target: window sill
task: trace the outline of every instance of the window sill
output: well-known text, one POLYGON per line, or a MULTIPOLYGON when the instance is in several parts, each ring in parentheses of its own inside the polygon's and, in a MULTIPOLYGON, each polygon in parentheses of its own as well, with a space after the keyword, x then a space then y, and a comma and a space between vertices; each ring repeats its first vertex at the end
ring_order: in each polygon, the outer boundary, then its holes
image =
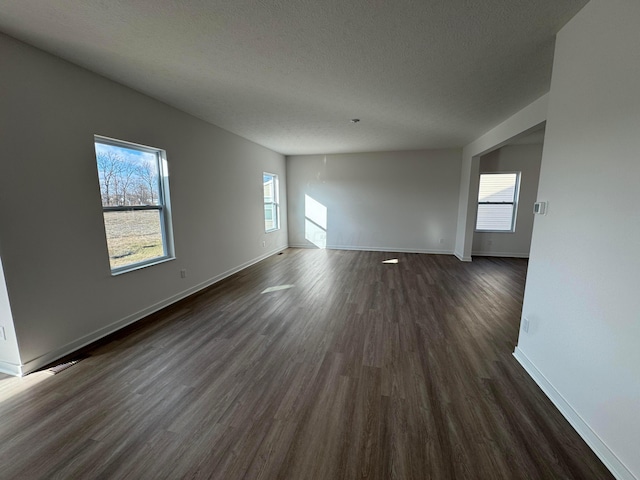
POLYGON ((175 260, 175 256, 167 256, 153 259, 147 262, 134 264, 130 266, 120 267, 116 269, 111 270, 111 276, 116 276, 138 270, 160 264, 175 260))

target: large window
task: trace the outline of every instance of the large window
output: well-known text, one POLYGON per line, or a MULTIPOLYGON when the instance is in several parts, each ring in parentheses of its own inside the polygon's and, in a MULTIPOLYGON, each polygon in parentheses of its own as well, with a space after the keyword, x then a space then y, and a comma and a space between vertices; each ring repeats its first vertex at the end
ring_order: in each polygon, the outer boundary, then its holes
POLYGON ((278 175, 267 173, 263 173, 264 210, 265 228, 265 233, 279 229, 279 196, 278 175))
POLYGON ((504 232, 515 232, 516 210, 519 186, 520 173, 482 173, 480 177, 476 230, 481 231, 504 232))
POLYGON ((165 151, 99 136, 95 136, 95 148, 103 210, 104 221, 110 266, 113 274, 121 273, 172 258, 173 251, 169 201, 168 176, 165 151))

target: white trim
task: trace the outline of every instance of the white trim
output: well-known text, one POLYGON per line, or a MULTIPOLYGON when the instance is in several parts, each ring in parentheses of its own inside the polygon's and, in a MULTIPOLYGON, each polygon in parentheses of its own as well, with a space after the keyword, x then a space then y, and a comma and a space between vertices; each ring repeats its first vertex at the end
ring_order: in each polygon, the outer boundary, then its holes
POLYGON ((332 245, 327 245, 326 249, 335 250, 344 250, 367 251, 382 252, 395 253, 393 252, 402 253, 410 253, 433 254, 451 255, 453 252, 450 250, 419 249, 412 249, 392 247, 355 246, 332 245))
POLYGON ((0 373, 3 373, 14 376, 24 376, 21 365, 14 364, 0 360, 0 373))
POLYGON ((472 256, 500 257, 519 258, 529 258, 529 253, 505 252, 485 252, 479 251, 481 252, 472 252, 472 256))
POLYGON ((464 257, 463 255, 458 252, 453 252, 454 256, 458 258, 460 261, 465 262, 472 262, 472 257, 470 256, 468 257, 464 257))
POLYGON ((551 383, 537 368, 525 354, 516 346, 515 350, 513 354, 516 359, 558 409, 565 418, 577 432, 611 472, 617 480, 638 480, 633 474, 609 448, 604 442, 591 428, 588 424, 551 383))
MULTIPOLYGON (((327 245, 325 249, 330 250, 366 251, 382 252, 395 253, 393 252, 402 253, 409 253, 432 254, 451 255, 454 253, 450 250, 415 249, 411 249, 392 247, 382 247, 360 246, 327 245)), ((290 248, 320 249, 314 245, 309 243, 303 244, 290 244, 290 248)))
POLYGON ((121 267, 116 268, 111 270, 111 275, 116 276, 124 274, 145 268, 171 261, 177 258, 174 256, 165 256, 163 257, 158 257, 145 261, 121 267))
MULTIPOLYGON (((61 347, 46 353, 21 365, 18 372, 5 372, 14 375, 22 376, 34 371, 54 361, 119 330, 161 309, 187 297, 244 269, 286 249, 287 244, 233 268, 199 284, 110 324, 61 347)), ((4 363, 0 362, 0 370, 2 370, 4 363)))

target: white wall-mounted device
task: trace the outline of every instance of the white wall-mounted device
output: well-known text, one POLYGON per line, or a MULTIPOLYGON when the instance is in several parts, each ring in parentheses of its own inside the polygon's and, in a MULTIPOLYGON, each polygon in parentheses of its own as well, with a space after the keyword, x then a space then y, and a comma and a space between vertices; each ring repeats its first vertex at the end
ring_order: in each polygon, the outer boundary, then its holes
POLYGON ((546 201, 542 201, 540 202, 535 202, 534 205, 533 212, 534 214, 545 215, 547 210, 547 203, 546 201))

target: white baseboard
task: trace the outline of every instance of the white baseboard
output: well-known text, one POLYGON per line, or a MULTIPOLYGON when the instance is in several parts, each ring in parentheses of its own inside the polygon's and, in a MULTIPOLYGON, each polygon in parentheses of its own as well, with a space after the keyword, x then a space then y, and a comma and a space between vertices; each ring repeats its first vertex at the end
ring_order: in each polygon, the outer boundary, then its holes
POLYGON ((195 293, 277 253, 289 247, 285 245, 242 264, 168 298, 132 314, 80 338, 63 346, 31 360, 11 371, 5 371, 4 363, 0 361, 0 371, 18 376, 23 376, 100 339, 121 329, 145 317, 195 293))
POLYGON ((454 254, 460 261, 465 262, 472 262, 472 257, 466 257, 458 252, 454 252, 454 254))
POLYGON ((516 359, 533 379, 571 425, 600 459, 604 464, 618 480, 638 480, 633 474, 618 458, 595 432, 591 428, 579 414, 520 349, 516 346, 515 350, 513 354, 516 359))
POLYGON ((495 257, 518 258, 529 258, 529 253, 525 253, 503 252, 485 252, 479 251, 481 252, 472 252, 472 256, 482 256, 495 257))
POLYGON ((327 249, 334 250, 363 251, 385 252, 392 253, 415 253, 426 254, 451 255, 453 252, 449 250, 427 249, 423 249, 388 247, 359 246, 330 245, 327 245, 327 249))
POLYGON ((4 361, 0 361, 0 373, 3 373, 14 376, 22 376, 22 370, 21 365, 14 364, 4 361))
MULTIPOLYGON (((335 245, 327 245, 325 249, 330 250, 364 251, 384 252, 391 253, 410 253, 433 254, 451 255, 453 252, 449 250, 421 249, 411 249, 392 247, 355 246, 335 245)), ((291 248, 319 249, 316 246, 308 244, 290 244, 291 248)))

